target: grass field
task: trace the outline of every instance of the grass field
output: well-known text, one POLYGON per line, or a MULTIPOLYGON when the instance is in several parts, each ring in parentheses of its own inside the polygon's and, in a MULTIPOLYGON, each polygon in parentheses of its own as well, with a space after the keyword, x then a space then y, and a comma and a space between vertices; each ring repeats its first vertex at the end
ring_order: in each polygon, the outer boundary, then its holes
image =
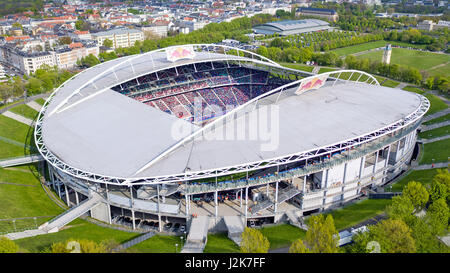
POLYGON ((427 70, 428 74, 431 76, 437 76, 439 75, 446 76, 450 75, 450 63, 446 63, 445 65, 431 69, 427 70))
POLYGON ((5 142, 4 140, 0 139, 0 159, 10 158, 15 157, 21 156, 25 154, 29 154, 31 150, 27 149, 26 150, 22 144, 21 146, 5 142))
POLYGON ((336 229, 340 230, 346 228, 350 227, 356 224, 371 218, 384 212, 386 205, 390 204, 391 200, 385 199, 367 199, 356 203, 350 204, 339 209, 333 211, 328 214, 332 215, 334 220, 336 229))
POLYGON ((392 188, 391 190, 395 192, 401 192, 406 185, 411 181, 421 182, 422 184, 426 186, 426 185, 431 184, 433 178, 437 173, 437 169, 430 169, 426 170, 415 170, 411 171, 405 176, 393 184, 392 183, 392 188))
POLYGON ((450 120, 450 114, 446 114, 446 115, 433 119, 423 123, 425 125, 430 125, 432 124, 444 122, 450 120))
POLYGON ((16 121, 3 115, 0 115, 0 136, 2 136, 22 143, 26 143, 27 137, 27 135, 31 127, 16 121))
POLYGON ((34 101, 41 105, 44 105, 45 101, 43 98, 38 98, 40 99, 37 99, 34 101))
POLYGON ((180 252, 181 248, 181 242, 180 237, 176 236, 155 235, 151 238, 144 241, 127 249, 129 252, 144 253, 175 253, 176 249, 175 244, 178 244, 177 251, 180 252))
POLYGON ((388 43, 385 41, 373 41, 375 42, 370 42, 362 44, 345 47, 340 48, 332 50, 332 52, 334 52, 340 56, 357 53, 363 51, 377 48, 385 46, 388 43))
POLYGON ((22 116, 31 120, 34 120, 38 114, 38 112, 32 108, 25 104, 21 104, 23 105, 16 106, 8 110, 10 111, 17 114, 22 116))
POLYGON ((69 239, 88 239, 99 243, 100 242, 108 240, 113 240, 118 243, 122 243, 130 240, 139 235, 139 234, 101 227, 81 219, 77 219, 68 224, 66 228, 56 233, 52 233, 18 240, 14 241, 18 244, 22 251, 33 252, 44 252, 48 250, 53 243, 62 242, 69 239))
POLYGON ((314 66, 310 66, 303 64, 285 63, 280 63, 281 65, 289 68, 296 69, 301 71, 312 72, 314 68, 314 66))
POLYGON ((260 230, 265 237, 269 240, 270 244, 270 249, 275 249, 283 247, 288 247, 296 240, 300 238, 304 238, 307 233, 303 230, 298 228, 287 224, 281 224, 274 226, 261 228, 260 230))
POLYGON ((406 86, 401 89, 407 91, 408 91, 420 94, 423 94, 424 92, 423 90, 417 87, 411 86, 406 86))
POLYGON ((0 169, 0 182, 14 183, 12 184, 0 184, 0 219, 39 216, 56 215, 62 212, 62 209, 52 202, 41 187, 39 179, 32 174, 21 170, 14 170, 0 169), (29 185, 27 186, 22 186, 22 184, 29 185))
POLYGON ((408 47, 420 49, 423 49, 427 46, 423 45, 417 45, 403 42, 391 41, 373 41, 375 42, 370 42, 358 45, 350 46, 331 50, 340 56, 346 56, 344 55, 354 54, 359 52, 382 47, 389 43, 392 45, 394 45, 408 47))
POLYGON ((430 130, 419 133, 419 136, 420 138, 429 139, 444 136, 449 134, 450 129, 450 125, 446 126, 445 126, 430 130))
POLYGON ((204 248, 204 253, 239 253, 240 251, 239 246, 236 245, 233 241, 228 238, 226 233, 221 233, 217 234, 209 234, 207 239, 207 243, 205 249, 204 248))
MULTIPOLYGON (((36 169, 33 164, 24 166, 11 168, 0 168, 0 219, 7 219, 27 217, 48 216, 52 216, 57 215, 64 211, 50 200, 42 188, 39 180, 36 175, 36 169)), ((16 227, 19 228, 35 227, 34 220, 30 219, 26 220, 16 220, 16 227)), ((13 223, 10 221, 0 221, 0 232, 9 232, 13 231, 13 223)), ((40 218, 36 220, 39 225, 50 218, 48 218, 40 218)))
MULTIPOLYGON (((443 64, 450 61, 450 56, 445 54, 440 54, 400 48, 392 48, 391 64, 397 64, 415 68, 421 71, 430 69, 438 65, 443 64)), ((377 60, 381 61, 383 52, 381 50, 379 51, 371 52, 357 56, 357 58, 367 58, 373 60, 377 60)))
POLYGON ((390 87, 393 88, 399 85, 400 84, 399 82, 376 75, 373 75, 382 86, 390 87))
POLYGON ((0 114, 0 158, 5 158, 21 156, 25 154, 29 154, 30 152, 29 147, 25 148, 24 143, 32 147, 35 147, 33 135, 34 128, 28 126, 5 116, 0 114))
POLYGON ((321 67, 319 71, 319 75, 320 73, 324 73, 338 70, 340 68, 333 68, 321 67))
POLYGON ((427 113, 427 115, 428 115, 444 110, 448 108, 448 105, 443 101, 437 97, 431 94, 425 94, 427 95, 423 95, 430 101, 430 108, 427 113))
POLYGON ((430 143, 428 143, 423 145, 424 149, 423 155, 419 163, 420 165, 423 164, 429 164, 433 163, 433 158, 435 163, 440 162, 448 162, 448 157, 450 157, 450 139, 447 139, 430 143))

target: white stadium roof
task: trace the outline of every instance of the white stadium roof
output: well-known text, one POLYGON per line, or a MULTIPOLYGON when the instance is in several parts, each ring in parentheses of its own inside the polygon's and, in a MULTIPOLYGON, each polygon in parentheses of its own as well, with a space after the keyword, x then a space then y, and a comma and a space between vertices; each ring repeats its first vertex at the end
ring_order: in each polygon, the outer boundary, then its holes
MULTIPOLYGON (((277 148, 269 151, 261 150, 261 145, 267 144, 268 140, 209 140, 201 139, 199 134, 181 145, 178 139, 173 138, 173 129, 175 125, 183 124, 198 132, 201 128, 110 89, 110 87, 143 74, 170 67, 208 60, 245 60, 263 64, 263 61, 229 55, 199 52, 194 60, 179 60, 173 63, 167 61, 161 52, 151 56, 145 55, 133 59, 133 69, 122 58, 102 64, 87 70, 68 82, 55 93, 45 112, 37 124, 36 139, 41 152, 48 159, 42 149, 43 146, 60 162, 75 169, 101 176, 133 180, 152 177, 178 175, 186 172, 200 172, 267 160, 331 145, 373 132, 403 119, 421 107, 422 97, 416 93, 374 85, 344 81, 335 83, 329 81, 321 88, 296 95, 293 88, 267 96, 257 101, 258 107, 254 108, 254 103, 236 109, 236 118, 226 119, 227 123, 234 122, 248 133, 249 127, 246 118, 265 105, 277 105, 279 112, 279 139, 277 148), (82 86, 102 72, 108 77, 99 77, 94 86, 90 84, 82 86), (116 78, 108 69, 120 63, 115 70, 116 78)), ((217 136, 219 132, 204 132, 208 136, 217 136)), ((181 137, 188 137, 191 132, 184 132, 181 137)), ((270 66, 279 66, 266 62, 270 66)))

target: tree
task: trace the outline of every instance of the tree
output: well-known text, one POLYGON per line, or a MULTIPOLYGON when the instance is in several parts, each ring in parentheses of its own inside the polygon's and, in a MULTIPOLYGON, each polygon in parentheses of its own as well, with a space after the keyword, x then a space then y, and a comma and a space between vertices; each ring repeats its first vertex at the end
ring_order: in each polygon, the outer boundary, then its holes
POLYGON ((310 253, 310 251, 305 245, 302 239, 297 239, 297 240, 293 242, 289 249, 289 253, 310 253))
POLYGON ((263 46, 262 46, 258 47, 258 48, 256 52, 258 54, 265 57, 268 57, 268 51, 267 47, 263 46))
POLYGON ((50 249, 51 253, 69 253, 73 252, 78 253, 106 253, 108 248, 102 243, 97 243, 89 240, 83 239, 68 239, 67 241, 52 244, 50 249))
POLYGON ((439 244, 436 238, 433 234, 430 226, 425 219, 419 217, 415 217, 411 224, 412 236, 414 239, 417 252, 421 253, 434 252, 439 244))
POLYGON ((436 200, 443 199, 449 202, 450 194, 450 174, 448 170, 449 169, 441 170, 437 169, 438 172, 434 177, 431 184, 430 190, 429 190, 431 202, 435 202, 436 200))
POLYGON ((113 43, 110 39, 106 39, 104 40, 102 45, 106 47, 111 48, 113 47, 113 43))
POLYGON ((392 198, 392 203, 386 209, 386 211, 388 215, 391 219, 396 219, 405 221, 407 223, 412 220, 414 210, 414 206, 412 202, 408 196, 404 195, 399 195, 401 196, 396 196, 392 198))
POLYGON ((444 230, 448 229, 449 215, 450 215, 449 208, 447 205, 446 201, 443 199, 439 199, 435 201, 429 206, 427 213, 427 216, 432 227, 432 230, 434 234, 442 234, 444 230))
POLYGON ((322 214, 311 216, 308 222, 308 230, 306 233, 306 238, 305 240, 306 244, 313 253, 335 253, 339 252, 338 243, 339 239, 339 235, 334 225, 334 221, 331 215, 324 216, 322 214))
POLYGON ((11 86, 5 83, 1 83, 3 84, 0 84, 0 97, 3 102, 3 104, 6 104, 11 97, 12 97, 13 93, 11 86))
POLYGON ((411 230, 403 221, 399 220, 391 219, 387 219, 368 229, 371 234, 373 240, 380 244, 380 251, 384 253, 412 253, 416 252, 415 242, 411 234, 411 230))
POLYGON ((405 187, 402 192, 403 194, 404 195, 410 199, 416 211, 418 211, 422 209, 428 201, 429 197, 429 194, 425 187, 419 182, 414 181, 410 181, 405 187))
POLYGON ((251 228, 247 228, 247 226, 241 236, 242 238, 240 249, 242 253, 267 253, 270 246, 270 244, 267 238, 258 230, 251 228))
POLYGON ((0 253, 18 253, 16 252, 20 249, 19 248, 15 242, 11 240, 6 237, 2 236, 0 236, 0 253))

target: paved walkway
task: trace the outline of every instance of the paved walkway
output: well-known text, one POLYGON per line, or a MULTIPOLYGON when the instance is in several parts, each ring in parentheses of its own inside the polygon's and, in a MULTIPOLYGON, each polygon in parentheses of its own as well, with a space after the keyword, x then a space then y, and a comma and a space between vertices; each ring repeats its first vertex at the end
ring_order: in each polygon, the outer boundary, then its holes
POLYGON ((0 167, 5 168, 3 167, 8 167, 22 165, 37 162, 44 160, 44 158, 39 154, 35 154, 33 155, 29 155, 21 157, 12 158, 3 160, 0 161, 0 167))
POLYGON ((42 107, 43 106, 34 101, 31 101, 25 104, 37 111, 40 112, 40 111, 42 107))
POLYGON ((394 88, 401 89, 402 89, 408 85, 407 83, 401 82, 399 82, 401 83, 394 88))
POLYGON ((448 167, 449 163, 445 162, 439 162, 441 163, 430 164, 426 164, 413 167, 410 169, 417 170, 435 169, 437 168, 444 168, 448 167))
POLYGON ((450 125, 450 120, 442 122, 429 125, 422 125, 421 132, 423 132, 431 130, 442 127, 450 125))
POLYGON ((443 136, 429 139, 418 139, 418 141, 423 143, 424 144, 431 143, 443 140, 450 138, 450 135, 445 135, 447 136, 443 136))
POLYGON ((450 108, 443 110, 435 113, 431 115, 426 116, 423 118, 423 122, 426 122, 433 119, 438 118, 445 115, 450 113, 450 108))
POLYGON ((20 115, 14 113, 9 111, 5 111, 3 114, 3 115, 13 119, 17 121, 27 125, 29 126, 33 126, 33 121, 20 115))
POLYGON ((315 66, 313 70, 312 71, 313 74, 318 74, 320 69, 320 66, 315 66))
POLYGON ((25 100, 19 102, 13 103, 1 109, 0 108, 0 113, 2 113, 9 110, 10 109, 19 105, 25 104, 31 101, 33 101, 40 98, 44 98, 44 99, 50 96, 51 93, 43 93, 45 94, 40 94, 26 98, 25 100))

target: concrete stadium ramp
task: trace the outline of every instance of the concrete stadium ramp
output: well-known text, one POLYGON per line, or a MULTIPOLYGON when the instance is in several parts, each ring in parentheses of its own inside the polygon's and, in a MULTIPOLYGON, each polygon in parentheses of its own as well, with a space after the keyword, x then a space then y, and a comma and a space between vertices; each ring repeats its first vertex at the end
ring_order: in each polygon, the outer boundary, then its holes
POLYGON ((224 216, 224 221, 227 227, 228 231, 228 237, 239 246, 242 240, 241 236, 244 231, 245 226, 242 220, 242 217, 238 216, 224 216))

